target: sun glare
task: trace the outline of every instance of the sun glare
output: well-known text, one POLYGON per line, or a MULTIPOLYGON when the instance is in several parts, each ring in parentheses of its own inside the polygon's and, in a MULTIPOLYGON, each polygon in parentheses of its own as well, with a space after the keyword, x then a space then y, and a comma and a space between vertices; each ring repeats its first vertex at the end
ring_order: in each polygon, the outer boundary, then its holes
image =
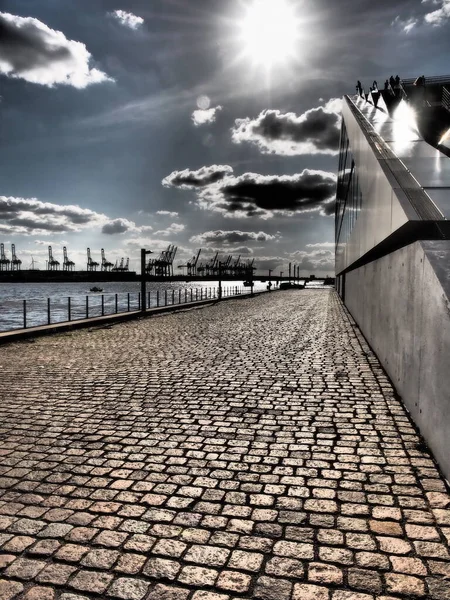
POLYGON ((296 46, 298 38, 298 20, 292 3, 288 0, 254 0, 247 6, 245 15, 241 23, 240 31, 245 53, 256 63, 260 63, 270 67, 277 63, 283 62, 295 56, 296 46))

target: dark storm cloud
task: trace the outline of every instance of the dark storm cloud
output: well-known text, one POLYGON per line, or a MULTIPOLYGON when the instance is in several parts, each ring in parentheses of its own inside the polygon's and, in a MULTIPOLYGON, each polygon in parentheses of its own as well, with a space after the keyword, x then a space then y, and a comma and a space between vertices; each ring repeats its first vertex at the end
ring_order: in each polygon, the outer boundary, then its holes
POLYGON ((0 72, 12 78, 20 78, 32 83, 44 85, 51 87, 56 84, 70 85, 79 88, 83 88, 93 83, 98 83, 109 79, 106 74, 95 68, 88 67, 92 56, 83 43, 67 39, 63 33, 52 29, 37 19, 30 17, 22 17, 0 11, 0 72))
POLYGON ((58 232, 79 231, 84 228, 99 226, 109 221, 106 215, 74 205, 59 205, 51 203, 45 203, 33 198, 30 199, 0 196, 0 223, 3 228, 14 233, 34 234, 45 232, 58 232))
POLYGON ((271 240, 275 240, 277 236, 266 233, 262 231, 256 232, 234 230, 230 231, 217 230, 213 231, 208 231, 190 238, 190 242, 200 245, 223 244, 227 245, 238 244, 248 242, 266 242, 271 240))
POLYGON ((232 174, 234 169, 227 165, 212 165, 207 167, 206 166, 194 171, 187 169, 180 171, 173 171, 170 175, 163 179, 162 184, 166 187, 178 187, 182 189, 190 189, 201 188, 217 182, 232 174))
POLYGON ((222 213, 226 216, 267 218, 277 214, 288 214, 319 210, 325 215, 332 214, 331 201, 335 193, 336 177, 334 173, 306 169, 296 175, 263 175, 255 173, 246 173, 237 177, 231 175, 232 167, 212 165, 196 171, 175 171, 163 180, 163 184, 167 187, 173 186, 189 190, 197 190, 197 205, 204 209, 222 213))
POLYGON ((210 189, 200 194, 201 201, 209 204, 208 208, 237 216, 254 216, 269 217, 274 214, 291 214, 297 212, 320 210, 325 212, 331 199, 335 195, 336 176, 332 173, 305 169, 301 173, 293 175, 263 175, 252 173, 248 173, 224 182, 215 189, 210 189))
POLYGON ((266 110, 262 112, 254 119, 237 119, 232 130, 232 140, 236 143, 248 142, 258 146, 263 153, 284 155, 317 154, 337 154, 340 134, 340 100, 332 99, 326 105, 313 108, 298 116, 294 112, 283 113, 278 110, 266 110))

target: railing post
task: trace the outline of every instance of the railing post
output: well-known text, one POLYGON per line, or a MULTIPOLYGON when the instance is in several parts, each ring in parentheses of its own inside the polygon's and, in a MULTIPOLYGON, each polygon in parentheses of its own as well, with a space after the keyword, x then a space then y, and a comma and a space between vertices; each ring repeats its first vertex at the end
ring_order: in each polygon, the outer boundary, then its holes
POLYGON ((23 326, 25 330, 27 327, 27 320, 26 305, 26 301, 24 298, 23 303, 23 321, 24 325, 23 326))
POLYGON ((167 306, 167 288, 165 291, 165 306, 167 306))
POLYGON ((158 288, 157 293, 157 307, 161 306, 160 305, 160 293, 158 288))
POLYGON ((180 287, 179 292, 178 304, 181 304, 181 289, 180 287))
POLYGON ((187 289, 185 288, 184 292, 185 290, 184 298, 185 296, 184 301, 186 304, 187 302, 187 289))
POLYGON ((127 309, 129 313, 130 311, 130 294, 128 291, 127 298, 127 309))
POLYGON ((115 312, 117 315, 118 311, 118 295, 116 292, 115 297, 115 312))
POLYGON ((71 299, 72 298, 68 297, 68 320, 70 323, 71 319, 71 299))
POLYGON ((176 290, 172 289, 172 305, 174 305, 175 301, 175 291, 176 290))
POLYGON ((146 309, 146 254, 147 254, 145 249, 141 249, 141 303, 140 308, 143 313, 146 309))
POLYGON ((102 294, 101 299, 101 315, 104 316, 104 294, 102 294))
POLYGON ((51 323, 51 311, 50 302, 50 298, 47 298, 47 317, 48 325, 52 324, 51 323))
POLYGON ((151 292, 149 290, 147 300, 147 308, 150 308, 151 304, 150 300, 150 296, 151 292))
POLYGON ((90 318, 89 317, 89 297, 90 296, 86 295, 86 319, 90 318))

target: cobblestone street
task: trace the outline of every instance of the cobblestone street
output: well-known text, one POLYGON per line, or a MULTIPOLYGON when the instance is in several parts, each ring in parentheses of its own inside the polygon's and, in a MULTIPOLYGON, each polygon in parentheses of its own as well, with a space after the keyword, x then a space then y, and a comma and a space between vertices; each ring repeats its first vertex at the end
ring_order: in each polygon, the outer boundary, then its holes
POLYGON ((390 600, 401 598, 450 599, 450 498, 437 468, 378 363, 332 290, 274 292, 163 316, 10 344, 0 348, 0 599, 61 600, 112 598, 127 600, 223 600, 255 598, 265 600, 390 600))

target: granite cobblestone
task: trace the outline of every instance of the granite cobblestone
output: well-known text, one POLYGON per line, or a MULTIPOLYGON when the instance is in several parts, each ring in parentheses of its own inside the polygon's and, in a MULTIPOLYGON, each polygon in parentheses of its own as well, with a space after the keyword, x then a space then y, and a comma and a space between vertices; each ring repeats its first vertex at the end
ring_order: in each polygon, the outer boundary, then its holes
POLYGON ((403 598, 450 600, 450 495, 440 472, 377 360, 333 291, 306 290, 272 293, 148 319, 19 342, 0 348, 0 600, 91 600, 100 598, 130 600, 388 600, 403 598))

